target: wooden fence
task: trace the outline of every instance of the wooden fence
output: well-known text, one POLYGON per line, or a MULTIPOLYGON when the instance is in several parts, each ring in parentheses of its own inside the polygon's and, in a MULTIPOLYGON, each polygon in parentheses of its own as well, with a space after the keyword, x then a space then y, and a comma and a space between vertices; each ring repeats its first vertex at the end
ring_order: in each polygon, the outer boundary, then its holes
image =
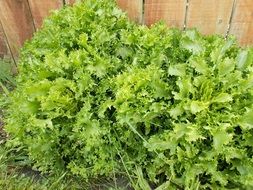
MULTIPOLYGON (((177 27, 182 29, 196 27, 204 34, 212 34, 214 33, 222 35, 225 37, 229 34, 235 35, 241 45, 246 45, 253 44, 253 0, 117 0, 119 6, 124 10, 128 12, 129 17, 139 23, 149 25, 163 19, 170 27, 177 27)), ((33 34, 41 25, 44 17, 48 16, 51 10, 57 9, 65 5, 73 4, 75 0, 0 0, 0 58, 9 57, 16 61, 17 61, 20 48, 25 40, 31 38, 33 34)))

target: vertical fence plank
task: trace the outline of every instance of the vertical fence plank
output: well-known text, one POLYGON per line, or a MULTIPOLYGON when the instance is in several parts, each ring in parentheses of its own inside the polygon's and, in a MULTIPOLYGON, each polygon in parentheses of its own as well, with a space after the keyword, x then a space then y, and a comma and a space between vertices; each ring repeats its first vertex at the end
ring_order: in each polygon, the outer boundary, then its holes
POLYGON ((122 10, 127 12, 129 17, 133 20, 138 23, 142 23, 142 17, 143 1, 141 0, 117 0, 117 3, 122 10))
POLYGON ((29 10, 28 2, 25 0, 0 0, 0 18, 10 47, 10 51, 11 51, 15 59, 17 60, 19 51, 19 48, 23 45, 24 41, 32 37, 32 35, 34 31, 33 23, 30 11, 29 10))
POLYGON ((211 0, 207 1, 199 0, 189 0, 189 6, 187 20, 187 27, 190 28, 196 27, 201 33, 206 34, 220 34, 225 36, 228 28, 229 22, 230 17, 233 6, 233 0, 219 1, 221 0, 211 0))
POLYGON ((43 19, 49 15, 50 13, 50 11, 57 9, 63 6, 63 1, 61 0, 45 0, 41 1, 35 0, 28 0, 30 7, 34 22, 35 26, 36 29, 41 27, 42 23, 43 23, 43 19))
POLYGON ((177 27, 182 29, 184 24, 185 13, 186 7, 186 1, 184 0, 146 0, 145 3, 145 9, 144 7, 145 12, 144 17, 145 23, 149 26, 154 23, 161 20, 165 21, 168 25, 170 27, 177 27))
POLYGON ((231 24, 231 28, 229 34, 231 34, 235 35, 238 39, 239 43, 242 45, 252 45, 253 41, 253 1, 251 0, 237 0, 234 14, 231 24))

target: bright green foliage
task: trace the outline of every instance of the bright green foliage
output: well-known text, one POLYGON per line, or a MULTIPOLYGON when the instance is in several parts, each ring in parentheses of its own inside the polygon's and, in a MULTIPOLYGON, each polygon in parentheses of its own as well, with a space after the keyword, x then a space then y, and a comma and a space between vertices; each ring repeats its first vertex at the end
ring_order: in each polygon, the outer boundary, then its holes
POLYGON ((240 49, 233 38, 224 39, 218 36, 204 37, 194 30, 182 31, 169 29, 161 23, 150 28, 136 25, 128 21, 125 15, 109 0, 88 0, 83 3, 62 9, 45 21, 44 26, 23 49, 19 69, 18 86, 11 96, 6 129, 11 137, 11 146, 23 146, 36 168, 45 172, 68 170, 87 179, 102 176, 111 176, 122 172, 127 173, 137 189, 147 188, 149 182, 163 188, 173 189, 179 187, 191 189, 253 188, 253 64, 253 49, 240 49), (138 176, 138 181, 130 176, 134 175, 138 176))

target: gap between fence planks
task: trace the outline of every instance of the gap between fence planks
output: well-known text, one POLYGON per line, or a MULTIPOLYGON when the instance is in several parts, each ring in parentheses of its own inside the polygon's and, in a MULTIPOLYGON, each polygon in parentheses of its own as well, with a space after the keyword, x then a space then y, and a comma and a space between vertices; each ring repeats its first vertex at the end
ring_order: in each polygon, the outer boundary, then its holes
MULTIPOLYGON (((3 29, 2 26, 1 21, 0 24, 0 59, 6 59, 8 60, 13 59, 13 58, 10 51, 9 46, 7 42, 5 34, 3 29)), ((10 62, 6 61, 8 62, 3 62, 3 64, 9 64, 10 67, 13 74, 16 74, 17 73, 17 69, 15 63, 16 62, 10 62)))
POLYGON ((0 25, 0 59, 1 59, 9 55, 11 54, 8 52, 8 47, 5 36, 2 26, 1 22, 0 25))
POLYGON ((42 24, 44 18, 48 16, 50 13, 50 11, 58 9, 63 6, 63 1, 61 0, 45 0, 41 1, 35 0, 28 0, 30 8, 31 13, 33 18, 34 24, 36 29, 40 28, 42 24))
POLYGON ((130 19, 134 20, 136 22, 141 24, 143 21, 143 13, 142 15, 143 7, 143 0, 117 0, 117 3, 120 8, 124 11, 126 11, 130 19))

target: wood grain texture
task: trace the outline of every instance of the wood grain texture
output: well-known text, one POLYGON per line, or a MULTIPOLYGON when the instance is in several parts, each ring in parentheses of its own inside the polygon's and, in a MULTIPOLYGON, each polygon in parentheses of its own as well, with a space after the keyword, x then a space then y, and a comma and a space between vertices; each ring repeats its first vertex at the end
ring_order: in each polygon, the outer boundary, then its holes
POLYGON ((43 19, 48 16, 49 16, 50 12, 51 11, 59 8, 63 6, 63 1, 61 0, 42 0, 44 1, 38 0, 28 0, 30 7, 31 12, 33 17, 34 23, 36 29, 41 27, 42 23, 43 23, 43 19))
POLYGON ((226 0, 222 1, 218 0, 210 0, 206 1, 200 0, 189 0, 189 5, 187 17, 186 26, 188 28, 194 28, 196 27, 201 33, 206 34, 220 34, 224 36, 225 36, 228 29, 230 16, 233 6, 233 0, 226 0))
POLYGON ((117 0, 117 3, 120 8, 124 11, 126 11, 130 19, 131 19, 138 23, 142 23, 142 17, 143 1, 141 0, 117 0))
POLYGON ((161 20, 165 21, 168 25, 168 26, 173 27, 183 28, 184 22, 186 5, 186 1, 184 0, 146 0, 145 3, 145 9, 144 7, 145 12, 144 16, 145 24, 149 26, 152 24, 161 20))
POLYGON ((237 0, 233 17, 231 24, 231 28, 229 34, 231 34, 235 35, 238 39, 239 43, 242 45, 253 45, 253 1, 251 0, 237 0))
POLYGON ((17 60, 20 48, 27 39, 31 38, 34 31, 34 28, 32 19, 27 0, 0 0, 0 17, 3 28, 7 37, 8 42, 10 46, 10 49, 15 59, 17 60))

